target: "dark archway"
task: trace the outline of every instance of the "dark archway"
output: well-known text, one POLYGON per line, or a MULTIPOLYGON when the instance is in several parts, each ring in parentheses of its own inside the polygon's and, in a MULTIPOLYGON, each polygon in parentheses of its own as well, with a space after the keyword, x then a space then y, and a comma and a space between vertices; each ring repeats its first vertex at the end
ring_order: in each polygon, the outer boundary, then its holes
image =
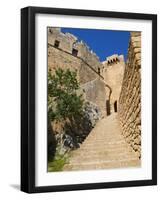
POLYGON ((57 48, 59 48, 60 42, 61 41, 55 40, 54 46, 57 48))
POLYGON ((114 112, 117 112, 117 101, 115 101, 114 104, 114 112))
POLYGON ((72 51, 72 56, 73 54, 76 58, 78 54, 78 50, 73 48, 72 51))
POLYGON ((106 100, 106 110, 107 116, 110 115, 110 101, 108 100, 106 100))

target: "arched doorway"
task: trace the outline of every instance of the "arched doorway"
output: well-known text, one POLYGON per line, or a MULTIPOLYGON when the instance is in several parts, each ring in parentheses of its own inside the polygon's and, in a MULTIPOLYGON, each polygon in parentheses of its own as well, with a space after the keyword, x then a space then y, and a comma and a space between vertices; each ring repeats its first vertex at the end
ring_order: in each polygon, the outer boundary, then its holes
POLYGON ((114 112, 117 112, 117 101, 115 101, 114 104, 114 112))
POLYGON ((110 101, 108 100, 106 100, 106 110, 107 116, 110 115, 110 101))

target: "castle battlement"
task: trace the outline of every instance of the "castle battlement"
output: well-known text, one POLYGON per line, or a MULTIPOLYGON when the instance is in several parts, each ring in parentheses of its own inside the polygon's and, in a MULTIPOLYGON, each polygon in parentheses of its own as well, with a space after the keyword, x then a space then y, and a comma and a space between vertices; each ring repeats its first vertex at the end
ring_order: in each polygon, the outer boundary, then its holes
POLYGON ((123 55, 113 54, 113 55, 106 58, 106 61, 103 62, 106 63, 108 65, 116 64, 116 63, 120 62, 124 62, 124 56, 123 55))
MULTIPOLYGON (((77 76, 78 80, 81 85, 82 89, 84 89, 83 93, 85 99, 92 102, 96 104, 100 107, 102 113, 109 115, 110 112, 115 112, 119 100, 121 89, 125 68, 124 55, 114 54, 107 57, 105 61, 101 62, 95 53, 90 49, 86 43, 79 39, 71 33, 63 33, 60 28, 48 28, 48 68, 54 71, 55 69, 60 68, 64 69, 77 70, 77 76)), ((135 47, 138 43, 139 39, 133 36, 131 40, 130 47, 135 47), (136 41, 135 43, 132 41, 136 41)), ((127 55, 130 55, 129 51, 127 55)))
POLYGON ((90 65, 94 67, 95 70, 97 70, 102 67, 102 65, 100 61, 98 56, 93 52, 86 43, 81 40, 80 42, 77 37, 70 33, 65 33, 61 32, 61 28, 48 28, 48 44, 49 44, 57 48, 67 52, 67 53, 72 54, 76 57, 82 58, 85 61, 90 65))

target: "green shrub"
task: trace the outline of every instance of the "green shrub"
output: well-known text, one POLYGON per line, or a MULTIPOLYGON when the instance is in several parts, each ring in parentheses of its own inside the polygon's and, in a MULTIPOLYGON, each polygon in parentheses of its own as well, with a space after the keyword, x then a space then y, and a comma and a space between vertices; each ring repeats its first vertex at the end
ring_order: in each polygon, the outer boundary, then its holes
MULTIPOLYGON (((77 72, 75 71, 71 71, 68 69, 65 70, 58 68, 53 75, 50 70, 48 73, 48 128, 48 163, 49 171, 61 171, 66 161, 66 157, 64 156, 60 156, 58 150, 56 150, 59 143, 62 143, 62 141, 55 141, 53 137, 56 133, 55 134, 51 128, 51 123, 52 121, 56 121, 61 122, 60 125, 64 128, 65 125, 67 121, 73 123, 71 122, 75 120, 73 119, 81 118, 83 115, 83 107, 84 101, 81 95, 77 94, 80 87, 77 78, 77 72)), ((77 137, 74 134, 73 137, 77 137)), ((63 140, 61 136, 60 138, 62 140, 63 140)))
POLYGON ((83 100, 82 95, 78 95, 77 92, 79 88, 79 84, 77 80, 77 75, 76 71, 70 71, 69 69, 65 70, 59 69, 55 70, 55 74, 52 74, 49 70, 48 75, 48 115, 50 120, 56 120, 60 121, 68 119, 74 119, 74 118, 82 116, 83 112, 83 105, 84 101, 83 100))

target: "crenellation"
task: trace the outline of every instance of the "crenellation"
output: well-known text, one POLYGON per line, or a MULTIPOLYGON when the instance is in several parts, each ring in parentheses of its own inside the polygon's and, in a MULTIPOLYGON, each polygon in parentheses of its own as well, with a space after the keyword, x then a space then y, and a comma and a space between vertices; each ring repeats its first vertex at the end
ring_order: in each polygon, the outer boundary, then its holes
POLYGON ((106 58, 106 61, 104 61, 107 65, 114 64, 120 62, 124 62, 124 58, 123 55, 113 54, 115 55, 110 56, 106 58))
POLYGON ((55 46, 55 41, 57 41, 59 42, 59 46, 56 48, 62 49, 62 50, 67 52, 71 54, 73 54, 73 47, 76 51, 77 49, 77 57, 82 59, 90 65, 97 71, 99 66, 101 69, 101 64, 99 60, 99 57, 92 51, 91 50, 86 43, 85 43, 81 40, 80 42, 77 37, 70 33, 65 33, 61 32, 61 29, 55 28, 49 28, 48 33, 48 43, 54 46, 55 46))

